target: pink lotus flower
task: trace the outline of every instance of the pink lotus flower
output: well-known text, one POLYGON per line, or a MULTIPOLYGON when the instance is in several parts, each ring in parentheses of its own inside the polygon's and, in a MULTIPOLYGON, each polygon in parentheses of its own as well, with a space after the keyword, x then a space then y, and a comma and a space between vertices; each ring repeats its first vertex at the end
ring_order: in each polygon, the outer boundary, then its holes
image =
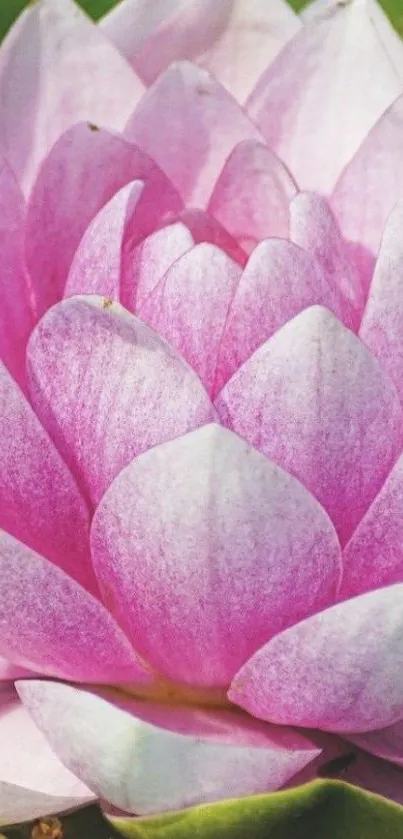
POLYGON ((67 0, 41 0, 23 14, 0 49, 1 228, 0 429, 3 440, 0 491, 0 680, 0 813, 6 821, 60 810, 97 796, 128 812, 146 813, 282 787, 331 770, 333 758, 344 754, 347 779, 403 801, 402 537, 403 465, 402 196, 403 48, 376 3, 315 4, 303 24, 281 3, 249 2, 154 4, 126 0, 97 27, 67 0))

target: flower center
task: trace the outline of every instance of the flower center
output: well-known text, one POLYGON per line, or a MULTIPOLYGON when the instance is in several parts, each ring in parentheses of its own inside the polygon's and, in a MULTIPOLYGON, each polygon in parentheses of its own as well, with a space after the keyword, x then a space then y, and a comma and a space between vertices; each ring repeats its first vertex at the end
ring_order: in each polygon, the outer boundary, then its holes
POLYGON ((107 691, 114 694, 117 698, 127 696, 135 699, 144 700, 154 703, 175 706, 200 707, 221 709, 233 707, 227 696, 226 688, 211 688, 195 687, 167 680, 158 676, 154 684, 145 686, 127 684, 116 686, 108 686, 107 691))

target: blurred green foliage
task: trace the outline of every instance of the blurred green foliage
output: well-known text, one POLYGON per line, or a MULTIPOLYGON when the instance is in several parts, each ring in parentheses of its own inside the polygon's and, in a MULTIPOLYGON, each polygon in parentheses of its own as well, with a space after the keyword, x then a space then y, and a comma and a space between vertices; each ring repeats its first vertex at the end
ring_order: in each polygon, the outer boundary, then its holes
MULTIPOLYGON (((2 38, 13 21, 23 8, 29 4, 29 0, 0 0, 0 38, 2 38)), ((403 0, 380 0, 381 4, 399 32, 403 35, 403 0)), ((119 0, 79 0, 80 4, 89 14, 95 18, 102 16, 105 12, 116 4, 119 0)), ((306 3, 306 0, 288 0, 290 4, 296 11, 300 11, 306 3)))
POLYGON ((403 808, 344 783, 337 781, 318 781, 296 789, 204 806, 161 816, 134 820, 115 819, 111 822, 126 839, 403 839, 403 808))

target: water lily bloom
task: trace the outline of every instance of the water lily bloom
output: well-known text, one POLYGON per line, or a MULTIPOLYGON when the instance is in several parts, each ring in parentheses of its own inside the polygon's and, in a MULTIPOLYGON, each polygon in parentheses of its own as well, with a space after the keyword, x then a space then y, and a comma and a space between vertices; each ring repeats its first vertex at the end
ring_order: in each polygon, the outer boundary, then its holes
POLYGON ((403 471, 403 244, 403 47, 375 1, 317 2, 300 21, 282 2, 197 2, 154 3, 125 0, 96 26, 69 0, 38 0, 23 13, 0 48, 0 248, 0 429, 2 438, 0 496, 0 815, 10 821, 73 807, 95 796, 129 813, 153 813, 218 799, 277 789, 319 775, 337 775, 402 802, 403 798, 403 564, 402 541, 403 471))

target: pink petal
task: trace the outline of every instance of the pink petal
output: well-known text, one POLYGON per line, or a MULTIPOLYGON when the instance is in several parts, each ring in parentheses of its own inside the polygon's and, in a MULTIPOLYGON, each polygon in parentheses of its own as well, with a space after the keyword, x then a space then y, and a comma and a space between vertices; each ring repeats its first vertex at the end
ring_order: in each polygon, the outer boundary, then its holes
POLYGON ((215 219, 203 211, 194 209, 185 209, 176 216, 176 221, 157 231, 145 240, 130 253, 128 261, 129 265, 122 280, 122 302, 130 311, 139 311, 147 299, 148 295, 155 289, 164 275, 177 259, 181 257, 197 243, 207 242, 216 246, 243 267, 246 263, 247 256, 237 243, 215 219))
POLYGON ((290 204, 290 236, 291 240, 314 255, 322 269, 330 286, 338 289, 349 302, 355 313, 354 322, 357 328, 364 306, 364 294, 357 269, 350 257, 347 244, 342 237, 339 227, 328 203, 320 196, 308 193, 299 193, 290 204))
POLYGON ((270 7, 262 0, 254 1, 252 6, 245 0, 222 0, 218 3, 206 0, 202 4, 194 0, 179 0, 154 3, 152 7, 144 0, 123 0, 101 22, 101 28, 131 62, 137 73, 148 85, 175 60, 187 58, 197 60, 204 66, 240 101, 244 100, 263 71, 284 44, 298 28, 298 19, 283 0, 270 0, 270 7))
POLYGON ((319 728, 329 731, 351 733, 384 727, 399 720, 403 714, 403 674, 400 666, 403 619, 401 607, 403 588, 401 584, 377 590, 346 601, 311 617, 279 634, 257 652, 236 675, 229 692, 230 699, 255 716, 274 723, 319 728))
POLYGON ((14 175, 5 161, 0 160, 0 250, 1 254, 0 275, 0 293, 1 297, 0 320, 0 357, 21 387, 25 387, 25 352, 27 340, 33 325, 30 296, 29 281, 25 267, 23 249, 23 229, 25 218, 25 206, 23 197, 14 175))
POLYGON ((193 246, 194 240, 190 232, 183 222, 176 222, 153 233, 134 249, 131 255, 131 263, 127 270, 127 275, 122 290, 121 301, 129 310, 134 312, 139 310, 151 292, 155 289, 170 266, 193 246))
POLYGON ((298 30, 300 25, 297 17, 284 0, 255 0, 252 4, 247 0, 233 0, 231 13, 226 28, 221 36, 198 60, 240 102, 244 103, 261 75, 286 43, 298 30))
POLYGON ((2 823, 19 822, 81 806, 93 799, 93 793, 59 761, 46 739, 37 728, 30 715, 16 695, 0 704, 0 810, 2 823))
POLYGON ((352 243, 352 252, 366 292, 370 283, 375 256, 378 252, 383 231, 389 215, 395 204, 403 196, 403 162, 401 154, 401 139, 403 127, 403 96, 400 96, 379 120, 340 176, 332 196, 332 207, 346 239, 352 243))
POLYGON ((222 419, 227 425, 300 480, 325 508, 334 523, 343 544, 347 541, 382 485, 401 450, 402 442, 402 414, 396 391, 373 357, 351 331, 347 329, 326 309, 316 306, 304 311, 283 327, 244 364, 227 384, 217 399, 217 408, 222 419))
MULTIPOLYGON (((154 218, 162 219, 167 212, 179 212, 182 206, 178 195, 156 164, 138 149, 120 137, 86 124, 80 124, 67 131, 55 145, 43 165, 29 201, 26 236, 26 244, 28 265, 35 287, 37 314, 41 315, 48 307, 62 297, 68 273, 76 250, 88 226, 99 211, 119 189, 134 180, 143 180, 149 187, 150 211, 154 218)), ((143 236, 152 231, 145 229, 143 236)))
POLYGON ((243 274, 233 299, 222 342, 216 382, 216 393, 247 359, 285 323, 307 307, 316 304, 322 304, 331 310, 350 327, 354 321, 354 313, 336 286, 332 288, 326 280, 323 272, 314 258, 308 253, 290 242, 273 239, 262 242, 254 251, 243 274))
POLYGON ((215 245, 220 248, 243 267, 247 261, 246 251, 242 249, 238 243, 218 221, 211 215, 201 210, 185 208, 179 215, 178 219, 186 225, 192 234, 193 238, 196 243, 208 242, 215 245))
POLYGON ((174 184, 186 204, 202 208, 206 206, 214 184, 226 160, 235 146, 244 139, 261 139, 259 132, 232 98, 207 72, 187 62, 173 64, 154 84, 134 112, 125 130, 125 136, 153 158, 174 184), (161 120, 161 114, 169 114, 169 118, 161 120), (225 132, 218 128, 225 125, 225 132))
POLYGON ((120 131, 143 92, 143 86, 127 63, 77 5, 69 0, 42 0, 25 10, 2 44, 0 55, 0 82, 2 93, 0 112, 0 143, 27 192, 32 185, 39 165, 61 133, 71 125, 81 120, 87 120, 120 131))
POLYGON ((100 27, 119 50, 132 64, 139 75, 148 86, 174 61, 182 59, 192 59, 202 53, 219 38, 228 25, 234 0, 203 0, 203 5, 196 0, 158 0, 151 5, 147 0, 123 0, 108 13, 100 22, 100 27))
POLYGON ((381 248, 376 265, 360 330, 360 337, 379 360, 394 382, 401 400, 403 401, 403 339, 402 330, 403 308, 402 292, 403 250, 401 238, 403 221, 403 200, 396 205, 389 219, 383 235, 381 248))
POLYGON ((344 571, 342 584, 339 594, 340 598, 344 599, 381 586, 403 581, 403 522, 402 518, 403 500, 403 457, 400 457, 365 515, 354 532, 344 551, 343 560, 344 571))
MULTIPOLYGON (((0 656, 0 694, 7 687, 7 683, 11 683, 16 679, 34 675, 34 673, 24 668, 14 665, 6 659, 0 656)), ((1 813, 1 806, 0 811, 1 813)))
MULTIPOLYGON (((52 747, 70 769, 99 796, 126 811, 142 814, 173 810, 224 798, 241 796, 277 788, 318 755, 318 750, 306 739, 267 727, 267 735, 255 733, 252 743, 245 742, 245 726, 234 713, 233 722, 229 724, 228 713, 224 713, 224 725, 228 730, 228 738, 214 737, 205 729, 219 726, 218 713, 212 711, 213 725, 208 726, 210 711, 199 711, 198 715, 205 723, 197 733, 178 734, 148 722, 108 702, 100 696, 61 683, 28 681, 18 683, 19 694, 40 728, 48 738, 52 747)), ((164 715, 162 710, 159 715, 164 727, 164 715)), ((146 709, 145 703, 139 705, 146 709)))
POLYGON ((68 297, 78 294, 97 294, 119 300, 123 266, 123 249, 126 230, 137 210, 145 185, 140 181, 134 181, 119 190, 113 197, 98 213, 88 227, 76 251, 67 280, 64 295, 68 297))
POLYGON ((155 448, 131 463, 116 479, 96 510, 92 528, 92 550, 94 565, 102 590, 112 594, 117 619, 124 625, 136 648, 157 670, 173 680, 193 685, 225 687, 241 664, 271 636, 293 622, 333 601, 341 575, 340 549, 334 529, 320 506, 297 482, 230 432, 214 424, 155 448))
POLYGON ((214 419, 216 414, 198 378, 179 355, 148 327, 117 304, 111 305, 100 298, 84 297, 64 300, 46 314, 31 336, 28 351, 28 373, 30 389, 35 409, 66 462, 92 503, 97 503, 116 474, 139 453, 157 444, 173 438, 214 419))
POLYGON ((0 366, 0 436, 3 441, 1 449, 0 526, 35 551, 41 553, 92 592, 99 592, 91 564, 88 539, 89 529, 89 514, 87 506, 65 464, 26 400, 4 367, 0 366))
POLYGON ((349 738, 353 743, 375 755, 399 766, 403 766, 403 723, 401 720, 387 727, 373 731, 352 735, 349 738))
MULTIPOLYGON (((340 173, 383 112, 401 92, 403 80, 403 50, 396 54, 398 61, 394 64, 385 48, 384 37, 387 21, 374 21, 370 4, 359 2, 336 4, 332 13, 326 20, 305 25, 268 68, 261 78, 247 103, 248 112, 259 128, 269 146, 290 168, 301 188, 326 193, 332 190, 340 173)), ((384 17, 380 9, 377 18, 384 17)))
POLYGON ((2 582, 0 593, 0 620, 2 627, 0 642, 0 654, 19 666, 62 679, 103 683, 125 681, 149 682, 152 676, 135 654, 126 637, 102 604, 60 569, 3 531, 0 531, 0 571, 2 582))
POLYGON ((289 203, 296 193, 297 188, 291 176, 281 162, 266 146, 253 140, 243 142, 236 146, 227 160, 215 186, 207 209, 232 235, 249 254, 259 241, 269 237, 277 236, 285 238, 289 237, 289 203))
POLYGON ((165 276, 143 304, 138 309, 139 316, 176 348, 196 372, 209 393, 214 393, 219 353, 229 309, 242 273, 241 268, 214 245, 202 244, 191 249, 172 265, 165 276))

